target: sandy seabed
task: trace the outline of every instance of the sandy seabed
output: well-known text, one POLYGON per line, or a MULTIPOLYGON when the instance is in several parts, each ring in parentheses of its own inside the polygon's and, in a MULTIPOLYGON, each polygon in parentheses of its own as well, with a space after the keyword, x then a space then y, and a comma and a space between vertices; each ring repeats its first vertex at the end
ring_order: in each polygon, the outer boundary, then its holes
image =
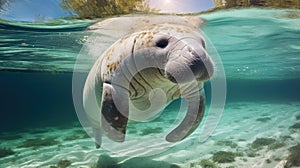
MULTIPOLYGON (((200 143, 197 137, 199 137, 199 129, 185 140, 165 150, 162 150, 154 155, 143 155, 144 150, 152 150, 151 145, 155 144, 163 144, 159 138, 151 138, 151 141, 136 141, 130 142, 132 138, 128 138, 126 143, 131 147, 121 146, 118 147, 118 152, 123 151, 123 153, 113 153, 103 149, 96 149, 94 143, 90 137, 86 135, 79 123, 75 123, 68 128, 56 127, 37 128, 19 132, 7 132, 1 134, 0 149, 9 148, 16 153, 0 158, 0 167, 14 168, 19 167, 27 168, 40 167, 57 167, 61 166, 74 167, 110 167, 113 163, 120 167, 200 167, 201 160, 209 161, 220 167, 245 167, 278 168, 283 167, 289 154, 289 148, 300 142, 300 132, 299 128, 292 128, 295 124, 300 123, 300 102, 271 102, 230 102, 226 104, 225 110, 217 127, 211 136, 205 142, 200 143), (214 153, 219 151, 234 152, 234 162, 224 163, 213 162, 214 153), (254 144, 257 139, 271 140, 271 142, 266 144, 254 144), (36 146, 29 144, 34 140, 49 140, 39 144, 34 142, 36 146), (142 154, 138 157, 131 154, 135 149, 142 154)), ((141 137, 146 136, 150 137, 163 132, 165 127, 173 121, 170 109, 165 111, 166 115, 150 123, 131 123, 128 128, 127 133, 131 136, 141 137)), ((112 143, 108 139, 104 139, 103 146, 108 146, 112 143)), ((157 146, 161 149, 165 147, 162 145, 157 146)))

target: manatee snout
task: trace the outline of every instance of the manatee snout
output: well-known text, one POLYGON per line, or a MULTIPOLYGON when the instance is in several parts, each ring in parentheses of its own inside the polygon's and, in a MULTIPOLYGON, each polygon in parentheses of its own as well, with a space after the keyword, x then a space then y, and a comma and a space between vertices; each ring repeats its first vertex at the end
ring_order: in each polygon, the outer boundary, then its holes
POLYGON ((198 81, 206 81, 210 79, 213 74, 214 70, 214 64, 210 57, 207 53, 205 49, 202 45, 198 43, 200 45, 195 45, 195 41, 191 41, 193 46, 187 45, 182 49, 179 53, 178 50, 172 54, 170 54, 170 59, 167 63, 165 67, 165 77, 174 83, 184 83, 189 82, 196 79, 198 81))

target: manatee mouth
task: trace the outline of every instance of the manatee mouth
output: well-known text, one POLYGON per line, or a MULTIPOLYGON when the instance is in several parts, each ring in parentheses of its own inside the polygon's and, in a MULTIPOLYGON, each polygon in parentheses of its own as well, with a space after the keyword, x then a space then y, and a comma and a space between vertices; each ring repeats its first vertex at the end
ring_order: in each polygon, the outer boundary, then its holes
POLYGON ((210 79, 212 77, 214 70, 213 64, 210 62, 205 62, 201 61, 197 60, 199 61, 195 61, 195 63, 193 63, 190 67, 195 76, 196 80, 201 81, 206 81, 210 79))
POLYGON ((200 82, 204 82, 208 80, 212 77, 214 70, 214 65, 213 61, 208 54, 203 46, 193 39, 184 39, 184 47, 179 50, 175 50, 169 55, 168 60, 165 66, 165 72, 164 76, 169 80, 174 83, 186 83, 191 81, 196 80, 200 82))
POLYGON ((193 80, 201 81, 202 82, 206 81, 210 79, 214 71, 214 68, 212 63, 211 62, 205 63, 199 60, 195 60, 187 67, 182 68, 182 65, 180 68, 180 64, 176 65, 174 65, 176 71, 165 71, 165 78, 166 78, 170 81, 177 84, 180 83, 184 83, 189 82, 193 80))

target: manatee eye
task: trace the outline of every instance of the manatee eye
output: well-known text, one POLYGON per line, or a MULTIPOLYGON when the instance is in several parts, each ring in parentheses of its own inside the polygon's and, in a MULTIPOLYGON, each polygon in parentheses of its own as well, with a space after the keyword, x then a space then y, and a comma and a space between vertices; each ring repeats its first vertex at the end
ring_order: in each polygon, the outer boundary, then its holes
POLYGON ((157 47, 164 48, 168 45, 168 39, 160 39, 156 44, 157 47))

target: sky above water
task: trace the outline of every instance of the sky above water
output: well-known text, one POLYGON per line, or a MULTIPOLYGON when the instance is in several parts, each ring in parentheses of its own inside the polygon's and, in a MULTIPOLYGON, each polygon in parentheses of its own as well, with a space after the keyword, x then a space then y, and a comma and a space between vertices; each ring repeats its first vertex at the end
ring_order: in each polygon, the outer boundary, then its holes
MULTIPOLYGON (((9 4, 4 6, 4 9, 7 9, 7 11, 3 13, 0 13, 0 18, 8 20, 21 21, 30 21, 28 22, 37 21, 44 21, 50 19, 64 17, 68 17, 69 13, 61 8, 60 4, 62 0, 12 0, 9 4)), ((210 0, 150 0, 150 4, 151 8, 155 8, 160 9, 161 12, 184 13, 198 12, 209 9, 214 7, 214 3, 210 0)))
POLYGON ((150 2, 150 6, 161 10, 161 12, 182 13, 190 13, 197 12, 209 9, 214 7, 214 5, 213 0, 151 0, 150 2))

